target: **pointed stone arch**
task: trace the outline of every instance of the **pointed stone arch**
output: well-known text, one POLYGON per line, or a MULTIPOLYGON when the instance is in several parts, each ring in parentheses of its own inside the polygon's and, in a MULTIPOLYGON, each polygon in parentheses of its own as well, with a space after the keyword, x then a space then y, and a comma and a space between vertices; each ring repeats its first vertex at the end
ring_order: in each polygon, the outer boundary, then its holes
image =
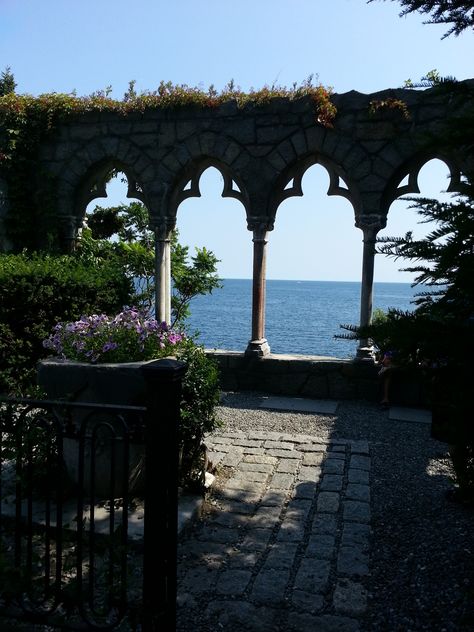
POLYGON ((195 159, 185 167, 175 180, 170 197, 169 208, 169 213, 176 217, 177 211, 179 206, 183 201, 192 197, 201 197, 201 193, 199 184, 202 174, 209 168, 216 168, 223 177, 223 184, 222 197, 226 197, 233 198, 240 201, 248 214, 249 201, 245 184, 240 175, 235 173, 227 164, 216 158, 212 157, 202 157, 195 159))
POLYGON ((290 197, 298 196, 299 197, 304 195, 302 187, 302 180, 307 170, 314 165, 318 164, 325 168, 329 177, 329 186, 326 194, 332 196, 338 195, 347 199, 352 205, 356 216, 361 213, 361 202, 359 193, 357 187, 342 167, 329 158, 321 154, 315 154, 313 153, 299 160, 285 169, 278 178, 273 189, 270 208, 270 212, 273 219, 275 219, 278 208, 282 202, 290 197))
POLYGON ((138 199, 148 207, 150 201, 148 193, 149 184, 153 181, 155 170, 152 162, 143 151, 131 142, 124 139, 114 139, 109 137, 94 141, 85 143, 62 162, 60 171, 55 174, 58 179, 57 193, 58 197, 58 213, 60 222, 64 223, 66 218, 68 226, 75 226, 76 230, 81 226, 87 205, 94 199, 107 197, 106 186, 109 175, 114 169, 126 175, 128 184, 127 197, 138 199))
POLYGON ((391 204, 397 199, 404 195, 420 193, 418 182, 418 178, 421 170, 426 164, 432 160, 437 159, 445 164, 450 174, 450 181, 446 192, 462 192, 463 188, 462 177, 463 174, 460 166, 456 158, 448 153, 439 150, 430 152, 421 152, 413 156, 397 169, 389 180, 382 196, 381 211, 387 216, 391 204), (407 184, 402 184, 403 180, 407 180, 407 184))

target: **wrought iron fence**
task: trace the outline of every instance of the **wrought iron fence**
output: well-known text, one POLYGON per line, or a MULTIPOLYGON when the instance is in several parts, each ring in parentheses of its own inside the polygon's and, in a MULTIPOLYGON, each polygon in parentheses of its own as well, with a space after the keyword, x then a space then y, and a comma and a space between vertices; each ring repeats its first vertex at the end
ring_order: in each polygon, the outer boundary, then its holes
POLYGON ((179 397, 183 365, 169 359, 150 364, 144 370, 148 395, 145 407, 100 405, 95 403, 70 403, 59 401, 1 398, 0 406, 0 612, 10 617, 72 630, 175 630, 176 592, 177 488, 179 397))

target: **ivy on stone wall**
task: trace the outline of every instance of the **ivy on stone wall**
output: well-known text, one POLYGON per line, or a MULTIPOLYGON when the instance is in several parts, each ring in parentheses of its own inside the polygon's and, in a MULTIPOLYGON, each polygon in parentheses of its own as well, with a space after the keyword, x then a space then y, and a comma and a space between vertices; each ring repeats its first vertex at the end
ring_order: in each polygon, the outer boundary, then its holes
POLYGON ((46 174, 38 173, 37 157, 41 142, 62 120, 90 113, 114 113, 125 116, 155 109, 172 109, 186 107, 214 109, 228 102, 236 102, 238 108, 268 104, 272 99, 283 98, 294 100, 309 97, 313 105, 316 122, 330 128, 337 111, 331 100, 332 89, 312 84, 311 76, 299 86, 295 84, 290 88, 275 86, 244 92, 231 81, 220 93, 212 85, 206 92, 200 88, 161 82, 156 91, 136 94, 133 81, 122 100, 115 100, 109 97, 110 89, 80 98, 74 94, 44 94, 37 97, 10 93, 0 97, 0 173, 7 182, 10 211, 6 227, 13 242, 21 243, 26 247, 33 247, 36 234, 48 234, 51 244, 56 241, 54 222, 48 220, 54 216, 54 184, 46 174), (32 201, 27 184, 33 178, 41 184, 38 198, 32 201))

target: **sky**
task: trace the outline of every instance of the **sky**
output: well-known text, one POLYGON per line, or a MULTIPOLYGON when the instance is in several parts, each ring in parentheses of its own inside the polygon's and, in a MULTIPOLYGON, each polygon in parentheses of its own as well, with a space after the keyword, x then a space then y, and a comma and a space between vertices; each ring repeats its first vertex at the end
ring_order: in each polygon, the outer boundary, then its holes
MULTIPOLYGON (((18 93, 76 92, 83 96, 112 85, 112 96, 121 99, 131 79, 136 81, 136 91, 155 89, 162 80, 221 89, 231 79, 244 90, 275 84, 290 86, 314 73, 322 84, 341 94, 353 89, 365 93, 401 86, 406 79, 418 80, 430 70, 437 69, 442 76, 453 75, 459 80, 473 77, 474 37, 472 31, 441 40, 446 28, 441 25, 424 25, 421 14, 399 17, 400 7, 397 2, 354 0, 244 0, 235 3, 223 0, 137 0, 133 3, 119 0, 0 0, 0 71, 10 66, 16 79, 18 93)), ((303 180, 304 197, 287 199, 278 209, 274 232, 269 233, 267 278, 360 281, 363 232, 354 227, 353 207, 343 198, 326 195, 328 184, 327 172, 318 165, 308 170, 303 180)), ((200 179, 202 198, 185 200, 178 210, 178 227, 182 244, 209 248, 220 258, 219 273, 223 278, 251 278, 252 263, 252 234, 246 229, 244 208, 237 200, 222 198, 222 178, 215 169, 208 169, 200 179)), ((429 228, 416 226, 416 213, 398 200, 390 209, 388 227, 380 234, 401 235, 412 229, 420 236, 429 228)), ((447 167, 438 161, 425 165, 420 178, 422 195, 438 197, 447 184, 447 167)), ((400 264, 380 255, 376 257, 375 281, 411 282, 412 274, 399 272, 400 264)), ((117 181, 108 188, 108 199, 95 201, 103 206, 126 201, 123 186, 117 181)))

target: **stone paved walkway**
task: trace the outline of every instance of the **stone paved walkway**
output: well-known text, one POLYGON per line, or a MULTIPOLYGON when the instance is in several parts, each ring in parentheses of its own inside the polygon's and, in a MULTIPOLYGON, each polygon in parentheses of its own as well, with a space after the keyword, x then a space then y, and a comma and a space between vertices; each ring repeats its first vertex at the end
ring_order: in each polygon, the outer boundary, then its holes
POLYGON ((366 591, 364 583, 369 571, 370 502, 370 455, 367 441, 331 441, 326 443, 313 436, 263 432, 237 432, 214 436, 208 443, 211 461, 219 467, 218 484, 212 495, 210 510, 184 538, 179 547, 178 628, 180 632, 216 630, 237 631, 242 630, 312 632, 354 632, 359 630, 359 618, 366 609, 366 591))

